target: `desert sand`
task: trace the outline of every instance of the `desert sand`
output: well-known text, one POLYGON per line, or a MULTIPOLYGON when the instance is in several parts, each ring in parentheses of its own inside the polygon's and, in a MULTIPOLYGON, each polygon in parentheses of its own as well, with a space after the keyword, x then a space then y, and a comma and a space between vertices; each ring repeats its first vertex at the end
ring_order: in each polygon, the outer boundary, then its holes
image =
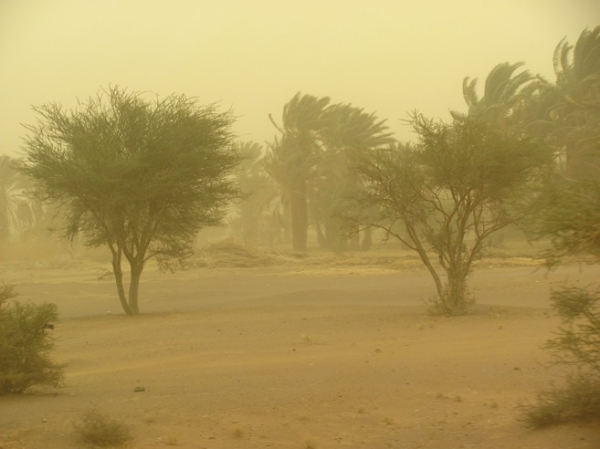
POLYGON ((471 278, 471 291, 478 304, 471 315, 449 318, 429 315, 425 301, 435 295, 429 274, 416 263, 354 264, 339 262, 316 265, 301 261, 258 267, 191 266, 172 275, 149 266, 142 277, 141 316, 127 317, 121 312, 111 277, 102 275, 108 264, 74 259, 61 264, 37 261, 1 265, 3 280, 15 284, 21 301, 57 303, 61 317, 52 334, 56 341, 53 359, 67 364, 65 388, 0 397, 0 449, 66 449, 82 447, 74 438, 73 423, 91 407, 129 424, 135 437, 132 448, 162 448, 167 447, 221 449, 244 448, 396 448, 551 449, 600 448, 600 423, 578 423, 531 431, 518 420, 518 404, 534 399, 536 392, 561 381, 561 370, 548 368, 549 355, 540 348, 560 323, 549 307, 549 290, 566 279, 583 286, 598 279, 599 267, 573 264, 549 273, 530 260, 480 264, 471 278))

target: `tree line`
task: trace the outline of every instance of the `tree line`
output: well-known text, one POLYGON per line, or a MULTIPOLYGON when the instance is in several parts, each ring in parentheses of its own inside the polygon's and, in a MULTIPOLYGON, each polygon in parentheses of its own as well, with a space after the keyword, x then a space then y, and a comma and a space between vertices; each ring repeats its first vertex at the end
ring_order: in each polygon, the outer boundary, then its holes
POLYGON ((375 230, 417 252, 435 282, 442 313, 464 314, 471 302, 467 282, 474 262, 483 256, 491 235, 511 224, 528 223, 539 235, 560 233, 556 219, 546 220, 548 205, 556 203, 557 185, 595 182, 600 168, 597 157, 600 139, 600 27, 583 31, 574 46, 561 40, 554 53, 555 80, 546 80, 525 70, 522 63, 502 63, 493 68, 485 80, 482 95, 478 91, 478 79, 465 78, 462 88, 467 112, 452 111, 450 120, 431 119, 414 110, 405 118, 416 134, 415 142, 399 142, 388 129, 385 121, 359 107, 298 92, 285 106, 280 119, 269 115, 276 136, 266 144, 236 141, 231 129, 233 116, 180 94, 163 98, 112 86, 69 111, 54 102, 34 108, 39 121, 28 126, 20 161, 1 158, 0 239, 6 239, 12 230, 43 224, 43 210, 59 211, 61 234, 66 240, 82 234, 88 246, 106 246, 110 253, 119 298, 125 313, 137 315, 139 282, 146 262, 154 258, 167 270, 191 254, 192 242, 199 230, 221 223, 235 205, 233 225, 244 238, 271 244, 278 238, 289 242, 295 251, 307 252, 310 227, 319 245, 337 251, 368 248, 375 230), (129 284, 124 278, 123 263, 129 264, 129 284))

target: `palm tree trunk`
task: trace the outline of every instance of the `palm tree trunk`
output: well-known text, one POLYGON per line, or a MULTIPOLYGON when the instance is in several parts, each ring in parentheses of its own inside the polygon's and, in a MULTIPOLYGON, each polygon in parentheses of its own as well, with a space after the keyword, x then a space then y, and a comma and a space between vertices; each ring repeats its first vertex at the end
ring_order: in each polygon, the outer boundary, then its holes
POLYGON ((290 194, 290 198, 292 225, 292 240, 294 250, 304 252, 307 250, 308 227, 308 210, 307 187, 306 179, 299 179, 294 181, 290 194))

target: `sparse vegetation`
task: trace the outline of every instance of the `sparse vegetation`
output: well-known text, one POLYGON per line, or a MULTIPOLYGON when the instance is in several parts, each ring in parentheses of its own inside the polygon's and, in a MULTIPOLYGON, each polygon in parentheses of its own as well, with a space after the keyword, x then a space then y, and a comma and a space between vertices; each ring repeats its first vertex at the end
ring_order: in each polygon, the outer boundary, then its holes
POLYGON ((567 378, 563 386, 548 390, 539 392, 535 403, 522 406, 522 418, 528 426, 535 428, 550 426, 572 421, 582 421, 600 418, 600 384, 597 379, 592 379, 576 374, 567 378))
POLYGON ((118 87, 111 87, 83 103, 76 110, 68 110, 57 104, 47 104, 35 109, 39 119, 35 125, 27 126, 28 134, 25 139, 25 156, 20 166, 20 171, 35 181, 31 196, 43 202, 59 205, 59 211, 64 213, 63 238, 70 240, 81 234, 89 247, 108 247, 112 256, 112 269, 121 306, 128 315, 139 315, 139 282, 146 263, 153 258, 164 269, 172 269, 191 254, 193 241, 200 229, 221 224, 230 202, 241 195, 230 176, 242 158, 232 146, 231 124, 234 120, 230 112, 218 113, 214 105, 200 106, 195 99, 173 94, 163 99, 149 98, 143 93, 132 93, 118 87), (126 261, 130 269, 124 272, 122 265, 126 261), (130 284, 126 290, 126 275, 130 284))
POLYGON ((352 196, 346 208, 345 218, 349 226, 377 229, 416 252, 433 279, 438 294, 432 300, 432 310, 447 315, 467 314, 474 301, 468 290, 468 279, 472 272, 475 262, 483 256, 492 236, 517 221, 516 206, 530 191, 529 186, 540 170, 552 162, 552 151, 547 147, 524 135, 476 118, 458 116, 450 123, 429 119, 415 112, 408 119, 419 139, 416 145, 395 144, 366 153, 355 153, 356 169, 364 187, 352 196))
POLYGON ((556 333, 556 337, 548 341, 543 347, 554 355, 554 364, 571 367, 574 369, 567 377, 564 385, 551 390, 539 392, 535 403, 523 406, 523 418, 530 427, 541 427, 574 420, 600 418, 600 291, 592 291, 571 286, 552 292, 552 305, 562 319, 562 325, 556 333))
POLYGON ((102 413, 97 408, 93 408, 83 413, 79 421, 74 423, 74 427, 77 438, 80 442, 88 446, 93 447, 107 448, 124 446, 133 440, 130 426, 117 419, 108 416, 102 413))
POLYGON ((58 314, 56 306, 52 304, 24 304, 14 301, 10 303, 7 301, 16 295, 12 286, 2 285, 0 289, 0 395, 12 393, 23 393, 35 386, 46 386, 57 387, 62 384, 64 365, 54 363, 49 357, 49 353, 55 344, 52 337, 46 329, 49 323, 56 321, 58 314))

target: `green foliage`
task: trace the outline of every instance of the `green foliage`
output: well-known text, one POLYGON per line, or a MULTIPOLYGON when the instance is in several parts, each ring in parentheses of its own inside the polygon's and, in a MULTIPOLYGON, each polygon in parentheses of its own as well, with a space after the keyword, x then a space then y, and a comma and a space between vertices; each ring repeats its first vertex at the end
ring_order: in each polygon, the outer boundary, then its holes
POLYGON ((598 93, 600 86, 600 25, 592 30, 584 29, 574 46, 563 39, 556 47, 553 59, 555 82, 538 79, 537 88, 523 107, 522 119, 526 122, 528 131, 538 135, 561 151, 564 155, 565 168, 569 176, 579 179, 596 179, 600 170, 598 151, 600 147, 600 97, 598 93))
POLYGON ((8 300, 18 295, 14 292, 14 287, 13 285, 9 285, 3 284, 4 285, 0 285, 0 307, 2 307, 6 302, 8 300))
MULTIPOLYGON (((523 417, 530 426, 537 427, 581 419, 600 418, 600 288, 583 288, 566 286, 551 292, 551 305, 561 319, 561 325, 553 337, 543 347, 553 355, 553 364, 566 367, 571 369, 564 385, 538 394, 537 402, 524 408, 523 417)), ((540 213, 533 230, 538 236, 551 237, 552 247, 546 254, 549 266, 554 266, 564 260, 565 256, 578 255, 591 256, 597 262, 600 258, 600 182, 584 180, 577 181, 553 176, 540 192, 536 207, 540 213)))
MULTIPOLYGON (((506 125, 517 125, 516 120, 521 118, 516 112, 521 104, 529 99, 530 94, 536 86, 536 78, 526 71, 514 74, 524 63, 513 64, 503 63, 494 67, 486 77, 483 97, 479 97, 476 90, 478 80, 466 78, 463 81, 463 96, 468 107, 468 116, 501 126, 506 125)), ((460 117, 458 113, 452 112, 453 116, 460 117)))
POLYGON ((471 272, 473 262, 482 256, 491 235, 519 219, 515 214, 515 206, 527 193, 527 187, 553 159, 551 151, 534 140, 482 121, 461 117, 448 124, 427 119, 419 114, 413 114, 410 121, 420 141, 415 145, 395 145, 357 154, 355 166, 365 188, 354 196, 354 206, 346 219, 364 226, 379 228, 417 252, 435 281, 440 303, 437 308, 448 314, 464 314, 472 302, 468 295, 467 279, 471 272), (446 276, 446 281, 442 281, 442 271, 446 276))
POLYGON ((34 386, 48 386, 57 387, 62 384, 64 365, 56 364, 50 360, 49 353, 54 345, 53 339, 45 328, 47 324, 57 319, 57 307, 53 304, 23 304, 16 302, 8 303, 7 300, 15 295, 11 286, 1 286, 0 291, 0 394, 22 393, 34 386))
POLYGON ((536 403, 522 406, 522 419, 529 427, 539 428, 568 422, 600 418, 600 382, 580 375, 574 375, 567 378, 564 386, 538 393, 536 403))
POLYGON ((595 377, 600 388, 600 290, 592 290, 573 287, 563 287, 562 289, 556 290, 551 293, 552 306, 561 318, 563 324, 556 333, 556 337, 548 341, 544 347, 554 355, 557 364, 574 366, 581 372, 587 373, 591 377, 595 377))
POLYGON ((591 255, 595 260, 600 260, 600 195, 600 182, 596 180, 574 180, 559 176, 551 176, 541 187, 535 200, 529 207, 538 211, 534 219, 530 224, 530 232, 539 238, 546 237, 551 238, 552 246, 545 254, 550 266, 556 265, 563 257, 575 255, 591 255))
POLYGON ((108 447, 118 447, 123 446, 133 440, 130 427, 119 420, 109 417, 94 408, 84 413, 78 422, 74 423, 75 432, 79 441, 87 446, 107 448, 108 447))
POLYGON ((553 354, 554 364, 571 367, 575 370, 567 377, 564 386, 540 392, 535 403, 524 407, 523 418, 530 427, 541 427, 576 420, 600 418, 600 290, 592 291, 574 287, 565 287, 551 293, 552 306, 561 318, 562 324, 553 339, 549 340, 543 347, 553 354))
POLYGON ((129 314, 138 314, 138 283, 146 261, 154 257, 163 268, 173 268, 172 263, 190 255, 193 239, 201 228, 219 224, 225 215, 230 201, 240 196, 231 176, 241 158, 233 148, 230 127, 233 120, 230 113, 218 113, 213 106, 198 106, 196 100, 180 95, 172 95, 162 99, 147 99, 142 93, 131 93, 114 86, 81 104, 78 109, 66 111, 57 103, 34 108, 38 115, 38 123, 27 127, 29 132, 25 140, 25 160, 20 169, 37 182, 35 193, 36 198, 58 204, 65 215, 64 238, 72 238, 79 233, 83 233, 89 246, 108 246, 112 254, 113 270, 122 307, 129 314), (128 297, 124 291, 121 262, 124 257, 132 268, 128 297))
POLYGON ((331 247, 340 240, 339 232, 341 224, 336 216, 336 210, 342 208, 344 197, 357 188, 358 179, 349 162, 349 152, 354 151, 365 151, 394 141, 385 124, 385 120, 379 120, 376 116, 349 104, 330 104, 329 97, 319 98, 298 93, 284 107, 282 127, 272 122, 281 133, 281 137, 274 139, 265 158, 265 166, 269 174, 282 188, 290 202, 294 248, 302 251, 306 250, 307 229, 309 224, 309 215, 316 228, 321 245, 331 247))

